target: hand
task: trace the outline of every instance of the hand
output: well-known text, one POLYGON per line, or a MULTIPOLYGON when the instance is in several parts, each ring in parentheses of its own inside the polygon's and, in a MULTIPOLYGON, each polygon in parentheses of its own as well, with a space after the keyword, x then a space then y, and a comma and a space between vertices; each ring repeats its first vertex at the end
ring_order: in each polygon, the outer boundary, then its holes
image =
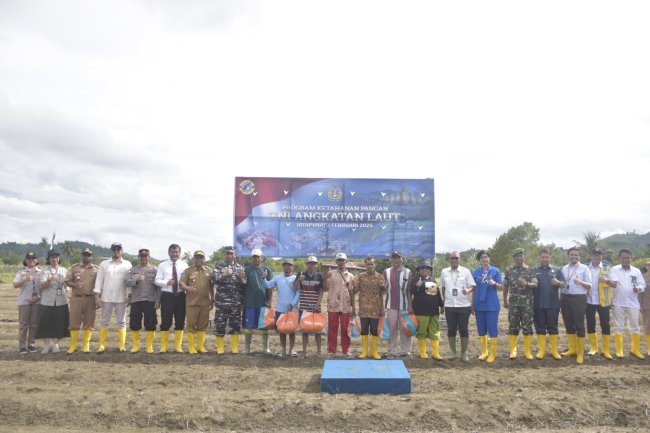
POLYGON ((599 283, 607 283, 609 280, 607 276, 601 275, 598 279, 599 283))
POLYGON ((176 284, 176 280, 172 278, 173 279, 168 280, 167 285, 172 286, 174 286, 176 284))
POLYGON ((131 303, 131 298, 129 297, 127 297, 126 304, 125 306, 128 307, 130 307, 131 303))
POLYGON ((475 313, 474 307, 472 304, 470 307, 470 315, 474 315, 475 313))
POLYGON ((145 276, 144 274, 140 274, 138 277, 138 281, 143 281, 145 280, 145 276))
POLYGON ((293 309, 292 305, 290 304, 288 307, 288 312, 291 312, 293 309))
POLYGON ((553 277, 551 281, 551 284, 554 286, 558 286, 560 285, 560 281, 555 277, 553 277))
POLYGON ((266 280, 268 276, 268 272, 267 269, 264 269, 263 273, 262 274, 262 278, 266 280))
POLYGON ((299 283, 300 282, 304 281, 305 277, 304 273, 301 272, 298 278, 299 283))
POLYGON ((411 305, 408 309, 408 311, 410 314, 414 314, 414 311, 412 306, 411 305))
POLYGON ((469 292, 468 292, 466 288, 462 288, 462 291, 463 295, 468 295, 469 292))
POLYGON ((445 309, 444 307, 440 307, 440 315, 445 315, 445 309))
POLYGON ((101 306, 101 300, 96 298, 95 301, 95 309, 99 309, 101 306))
POLYGON ((496 286, 496 284, 497 284, 495 280, 491 279, 488 281, 488 285, 492 286, 496 286))
POLYGON ((232 275, 233 273, 233 272, 232 268, 228 267, 222 274, 224 277, 228 277, 232 275))
POLYGON ((160 303, 155 303, 155 308, 156 310, 160 309, 160 303))
POLYGON ((26 282, 33 281, 33 276, 31 275, 27 275, 25 278, 25 280, 26 282))
POLYGON ((270 300, 267 299, 265 302, 265 307, 270 308, 271 305, 270 300))
POLYGON ((417 279, 419 280, 416 283, 416 287, 418 287, 418 288, 422 286, 422 284, 423 284, 421 279, 417 279))
POLYGON ((214 301, 212 298, 211 301, 209 308, 210 312, 214 307, 214 301))
POLYGON ((522 277, 521 276, 518 280, 519 285, 523 288, 527 287, 527 281, 522 277))
POLYGON ((634 293, 639 293, 640 290, 639 287, 636 286, 635 285, 633 289, 634 293))
POLYGON ((509 308, 509 304, 508 299, 504 299, 503 303, 504 307, 504 308, 508 309, 509 308))

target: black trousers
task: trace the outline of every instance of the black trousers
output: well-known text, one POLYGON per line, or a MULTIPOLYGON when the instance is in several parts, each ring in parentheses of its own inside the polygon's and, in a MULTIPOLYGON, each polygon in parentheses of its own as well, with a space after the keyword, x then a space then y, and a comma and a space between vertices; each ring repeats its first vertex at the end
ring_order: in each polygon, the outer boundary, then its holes
POLYGON ((468 324, 471 311, 471 307, 446 307, 444 308, 448 329, 447 335, 452 338, 456 337, 457 331, 459 332, 461 338, 469 337, 468 330, 468 324))
POLYGON ((559 308, 551 308, 547 309, 534 309, 534 321, 535 331, 537 335, 546 335, 547 333, 550 335, 558 335, 559 308))
POLYGON ((585 338, 585 322, 586 302, 587 298, 586 295, 571 295, 563 294, 561 297, 561 310, 563 319, 567 334, 575 334, 580 338, 585 338))
POLYGON ((142 329, 142 323, 144 318, 144 329, 147 331, 156 331, 157 319, 155 307, 155 303, 151 301, 139 301, 130 304, 130 330, 134 331, 138 331, 142 329))
POLYGON ((600 323, 602 332, 602 335, 610 335, 610 306, 604 307, 599 305, 587 304, 586 311, 587 333, 592 334, 596 333, 596 313, 598 313, 600 323))
POLYGON ((368 335, 369 333, 373 336, 378 336, 378 328, 379 318, 368 318, 360 317, 360 327, 361 325, 360 334, 363 335, 368 335))
POLYGON ((162 292, 161 305, 161 324, 160 331, 168 331, 171 327, 173 318, 175 330, 180 331, 184 329, 186 313, 186 301, 184 292, 174 295, 168 292, 162 292))

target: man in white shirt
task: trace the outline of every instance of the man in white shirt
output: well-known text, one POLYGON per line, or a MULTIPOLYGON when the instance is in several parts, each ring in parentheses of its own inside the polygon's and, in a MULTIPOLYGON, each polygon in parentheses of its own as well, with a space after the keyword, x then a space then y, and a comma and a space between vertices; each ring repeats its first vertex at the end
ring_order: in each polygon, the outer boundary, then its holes
POLYGON ((632 254, 629 249, 621 249, 618 256, 621 264, 616 266, 612 267, 609 273, 609 279, 614 290, 612 302, 612 314, 615 337, 616 355, 617 358, 623 358, 623 331, 626 323, 631 335, 631 354, 640 359, 645 359, 645 357, 640 351, 640 338, 639 315, 640 306, 638 298, 638 293, 644 292, 646 287, 645 281, 642 274, 638 268, 631 266, 632 254))
POLYGON ((155 285, 161 287, 161 321, 160 332, 161 338, 160 353, 167 353, 168 349, 169 330, 173 319, 175 330, 175 352, 183 354, 182 343, 186 312, 186 300, 185 293, 180 287, 180 281, 183 273, 189 266, 185 261, 180 260, 181 248, 178 244, 171 244, 168 248, 168 254, 170 259, 166 260, 159 264, 155 278, 155 285))
POLYGON ((96 307, 102 307, 102 312, 99 336, 99 345, 97 353, 103 353, 105 349, 110 319, 114 310, 118 329, 119 345, 119 351, 124 353, 125 349, 126 334, 126 325, 125 316, 127 295, 126 292, 126 277, 128 272, 132 266, 130 262, 122 259, 122 245, 118 242, 111 244, 112 258, 102 261, 97 271, 97 275, 94 290, 96 307))
POLYGON ((585 324, 585 319, 587 299, 587 294, 591 287, 591 274, 588 267, 580 262, 580 250, 576 247, 572 247, 567 252, 569 259, 569 264, 565 265, 562 270, 563 275, 566 285, 561 291, 561 310, 563 321, 565 325, 569 345, 569 349, 561 354, 563 356, 576 356, 576 362, 581 365, 584 360, 585 324))
POLYGON ((469 362, 467 351, 469 337, 468 330, 468 323, 471 312, 472 298, 471 294, 475 287, 475 281, 470 270, 464 267, 460 266, 460 257, 459 252, 455 251, 450 254, 449 259, 450 267, 444 268, 441 274, 441 281, 444 304, 444 313, 446 317, 450 350, 453 359, 457 357, 456 346, 456 338, 457 330, 460 334, 461 346, 461 356, 463 361, 469 362))

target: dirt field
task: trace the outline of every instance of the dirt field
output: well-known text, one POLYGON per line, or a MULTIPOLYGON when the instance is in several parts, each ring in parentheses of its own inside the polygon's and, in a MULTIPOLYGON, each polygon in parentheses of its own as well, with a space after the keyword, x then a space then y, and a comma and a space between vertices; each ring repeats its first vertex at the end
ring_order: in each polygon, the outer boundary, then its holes
MULTIPOLYGON (((650 359, 641 362, 628 356, 622 361, 587 357, 584 366, 577 366, 574 359, 532 361, 507 359, 507 338, 500 338, 499 357, 492 367, 476 360, 478 345, 473 318, 470 325, 473 332, 470 342, 471 362, 403 359, 412 377, 413 391, 410 395, 357 396, 322 394, 319 383, 323 359, 281 358, 259 354, 217 356, 213 353, 201 355, 174 354, 158 355, 121 353, 116 352, 116 333, 109 334, 109 350, 104 354, 31 354, 19 357, 17 347, 17 313, 14 288, 4 283, 0 288, 0 432, 126 432, 299 431, 303 432, 386 431, 502 432, 507 431, 560 432, 629 432, 650 431, 650 359)), ((506 311, 502 311, 500 332, 504 335, 506 311)), ((278 337, 271 336, 272 349, 278 350, 278 337)), ((360 340, 353 340, 353 352, 360 352, 360 340)), ((253 350, 259 350, 259 337, 254 337, 253 350)), ((444 339, 441 345, 443 356, 447 354, 447 345, 444 339)), ((209 338, 208 348, 214 351, 214 340, 209 338)), ((97 334, 90 348, 96 350, 97 334)))

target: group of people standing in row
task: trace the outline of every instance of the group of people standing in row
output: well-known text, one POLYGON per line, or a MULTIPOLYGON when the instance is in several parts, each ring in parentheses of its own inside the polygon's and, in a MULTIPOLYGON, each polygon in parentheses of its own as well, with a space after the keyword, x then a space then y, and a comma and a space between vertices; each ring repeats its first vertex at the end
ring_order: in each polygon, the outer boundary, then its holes
MULTIPOLYGON (((508 309, 509 333, 509 358, 516 359, 518 334, 522 330, 525 359, 533 360, 531 348, 534 326, 538 344, 537 359, 544 359, 548 334, 551 357, 575 356, 578 363, 583 363, 586 334, 589 338, 591 356, 599 353, 595 318, 599 316, 602 338, 602 355, 610 360, 610 310, 614 327, 616 356, 623 358, 623 332, 626 325, 631 335, 631 353, 641 360, 639 312, 643 312, 644 333, 650 348, 650 296, 644 296, 650 274, 631 266, 632 253, 625 248, 619 252, 620 265, 610 266, 602 261, 602 250, 592 250, 590 265, 581 264, 578 248, 568 249, 569 263, 561 268, 551 265, 549 250, 540 251, 538 267, 532 268, 524 264, 524 249, 513 250, 513 264, 503 272, 491 265, 488 251, 480 251, 476 256, 481 266, 472 271, 460 265, 461 255, 455 251, 448 256, 450 266, 442 270, 439 284, 434 280, 432 262, 422 259, 415 273, 405 266, 402 254, 396 251, 391 254, 391 267, 376 273, 374 257, 364 259, 365 271, 355 275, 347 270, 346 253, 336 254, 336 268, 323 274, 317 270, 318 259, 311 254, 306 261, 307 270, 295 274, 292 259, 283 260, 283 273, 274 277, 271 269, 264 265, 261 249, 252 250, 251 265, 244 267, 237 262, 235 248, 225 247, 225 260, 212 269, 205 265, 206 254, 200 250, 194 252, 191 266, 180 259, 182 249, 175 243, 168 247, 169 258, 156 267, 149 263, 149 249, 139 249, 137 266, 122 258, 122 244, 111 245, 112 257, 95 266, 90 248, 82 251, 82 260, 68 271, 59 265, 60 255, 52 249, 47 255, 48 267, 40 269, 35 252, 26 253, 23 269, 16 274, 13 285, 19 290, 19 353, 36 352, 35 339, 45 339, 42 353, 59 352, 58 339, 70 337, 69 354, 77 352, 81 337, 81 352, 89 353, 97 308, 101 308, 98 353, 106 351, 110 317, 116 317, 119 352, 126 352, 126 309, 130 306, 129 323, 133 354, 141 351, 141 334, 144 330, 146 352, 152 354, 157 324, 157 310, 160 309, 160 353, 169 352, 169 330, 174 326, 174 352, 183 353, 183 333, 187 333, 188 353, 206 353, 205 336, 213 308, 216 354, 225 354, 225 336, 230 335, 230 353, 239 353, 239 334, 244 333, 244 351, 250 354, 253 334, 261 334, 263 352, 270 354, 268 329, 258 329, 264 307, 271 307, 273 290, 277 290, 275 316, 292 311, 321 313, 323 294, 327 290, 327 356, 335 356, 340 332, 342 355, 351 358, 348 325, 358 314, 362 344, 361 358, 381 359, 378 349, 380 325, 389 335, 387 358, 411 354, 411 335, 401 323, 403 315, 415 314, 418 324, 416 334, 420 358, 428 358, 426 339, 431 341, 431 357, 441 361, 439 315, 446 315, 448 343, 452 358, 457 358, 457 334, 460 334, 460 358, 468 362, 469 317, 475 315, 481 350, 479 360, 493 363, 496 357, 500 305, 498 291, 502 290, 504 307, 508 309), (558 350, 558 319, 561 311, 567 334, 568 350, 560 354, 558 350)), ((294 334, 280 334, 281 356, 297 356, 294 334)), ((302 353, 306 358, 309 333, 302 332, 302 353)), ((316 353, 321 356, 321 333, 315 333, 316 353)))

